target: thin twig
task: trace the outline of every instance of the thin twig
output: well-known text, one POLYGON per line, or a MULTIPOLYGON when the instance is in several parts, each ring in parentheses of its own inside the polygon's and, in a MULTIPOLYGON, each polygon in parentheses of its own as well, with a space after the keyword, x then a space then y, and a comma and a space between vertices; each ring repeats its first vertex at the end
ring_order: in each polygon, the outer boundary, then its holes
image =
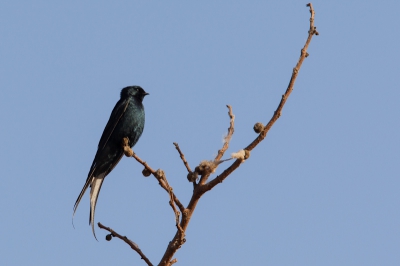
POLYGON ((145 161, 141 160, 140 156, 139 158, 134 152, 132 156, 132 157, 145 167, 145 168, 151 172, 151 174, 155 175, 156 171, 149 166, 145 161))
POLYGON ((175 194, 173 193, 171 185, 170 187, 163 171, 159 170, 156 171, 149 166, 148 164, 135 154, 129 146, 128 143, 129 143, 129 139, 127 138, 123 138, 122 145, 123 146, 125 155, 129 157, 133 157, 135 159, 147 169, 152 175, 156 177, 156 178, 159 182, 160 186, 166 190, 169 194, 170 196, 177 205, 182 212, 184 209, 184 207, 177 198, 175 194), (159 171, 162 171, 162 175, 161 172, 159 171))
POLYGON ((288 86, 286 91, 283 96, 277 108, 272 117, 268 123, 264 128, 256 139, 245 148, 246 150, 250 151, 256 147, 266 136, 268 132, 280 116, 283 108, 294 87, 295 81, 298 75, 300 69, 304 60, 308 55, 307 50, 312 38, 314 34, 316 35, 320 34, 316 31, 316 27, 314 25, 314 19, 315 13, 313 7, 311 3, 307 4, 310 9, 311 16, 310 19, 310 28, 308 32, 308 37, 304 46, 302 50, 301 49, 301 54, 299 59, 294 69, 293 70, 291 78, 288 86))
POLYGON ((99 222, 98 224, 99 228, 109 231, 111 233, 112 237, 116 237, 122 240, 126 243, 141 256, 141 260, 142 259, 146 262, 148 266, 153 266, 153 265, 147 257, 146 257, 137 244, 132 241, 125 236, 123 236, 119 234, 112 229, 103 225, 99 222))
POLYGON ((177 145, 179 144, 174 142, 173 145, 174 143, 175 147, 177 150, 180 156, 180 157, 182 160, 189 173, 192 172, 190 167, 187 161, 186 160, 184 155, 180 149, 179 145, 177 145))
MULTIPOLYGON (((229 108, 228 114, 230 118, 230 126, 229 126, 227 135, 224 139, 224 143, 222 148, 219 150, 214 162, 216 162, 215 166, 219 166, 217 165, 222 161, 220 161, 227 149, 228 149, 230 141, 234 132, 234 124, 235 116, 233 115, 232 108, 230 105, 227 105, 228 110, 229 108)), ((204 185, 207 181, 210 175, 211 175, 211 171, 210 173, 204 174, 201 177, 199 184, 204 185)), ((215 171, 215 169, 212 170, 215 171)))
POLYGON ((158 170, 157 173, 156 173, 159 178, 162 179, 168 189, 169 194, 170 198, 169 203, 174 212, 175 218, 176 226, 180 233, 181 233, 182 239, 184 238, 184 234, 183 230, 180 225, 180 213, 176 208, 175 204, 174 203, 174 196, 173 189, 169 184, 166 178, 165 174, 162 170, 158 170))
POLYGON ((184 209, 185 209, 183 205, 172 191, 170 191, 170 186, 161 178, 160 177, 154 169, 153 169, 144 161, 134 153, 133 153, 132 157, 138 161, 141 164, 149 171, 150 171, 153 176, 159 181, 160 186, 166 190, 169 194, 172 193, 172 196, 175 203, 182 213, 184 209))
POLYGON ((225 152, 228 148, 229 147, 229 143, 231 139, 234 132, 234 123, 235 117, 232 112, 232 108, 230 105, 226 105, 229 110, 228 114, 230 118, 230 125, 228 129, 228 133, 226 137, 224 139, 224 143, 222 148, 218 151, 218 155, 216 156, 215 161, 220 161, 223 156, 225 152))
POLYGON ((156 172, 154 175, 159 182, 160 185, 168 192, 170 196, 181 211, 183 212, 185 208, 181 202, 178 199, 174 193, 172 188, 169 184, 166 178, 165 174, 163 170, 160 169, 156 171, 156 172))

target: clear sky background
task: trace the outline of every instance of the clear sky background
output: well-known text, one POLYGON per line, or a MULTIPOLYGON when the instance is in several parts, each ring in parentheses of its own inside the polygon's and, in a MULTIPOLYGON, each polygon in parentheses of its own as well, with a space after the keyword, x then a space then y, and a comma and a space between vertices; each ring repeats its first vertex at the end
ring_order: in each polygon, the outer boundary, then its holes
MULTIPOLYGON (((268 122, 286 88, 309 30, 309 12, 305 1, 166 1, 1 1, 0 8, 0 72, 1 169, 0 202, 1 224, 0 251, 1 265, 145 265, 138 255, 120 240, 105 241, 106 231, 96 228, 99 243, 94 239, 88 223, 89 201, 87 193, 76 213, 73 227, 71 222, 73 205, 84 184, 102 132, 123 86, 140 85, 151 94, 143 100, 146 111, 145 130, 134 151, 155 169, 162 168, 179 199, 187 205, 193 188, 186 178, 186 171, 172 143, 177 141, 193 169, 203 159, 214 159, 229 125, 226 104, 232 105, 236 120, 235 133, 226 156, 248 145, 256 136, 252 128, 255 122, 268 122)), ((187 231, 187 243, 175 254, 179 265, 400 265, 400 140, 399 114, 400 1, 314 1, 318 36, 314 36, 294 89, 279 119, 263 142, 252 153, 250 158, 224 182, 208 193, 201 199, 187 231)), ((103 183, 95 219, 136 242, 153 263, 157 264, 176 230, 168 196, 153 177, 146 178, 141 175, 142 167, 134 160, 125 157, 103 183)), ((216 172, 221 172, 230 163, 224 163, 216 172)))

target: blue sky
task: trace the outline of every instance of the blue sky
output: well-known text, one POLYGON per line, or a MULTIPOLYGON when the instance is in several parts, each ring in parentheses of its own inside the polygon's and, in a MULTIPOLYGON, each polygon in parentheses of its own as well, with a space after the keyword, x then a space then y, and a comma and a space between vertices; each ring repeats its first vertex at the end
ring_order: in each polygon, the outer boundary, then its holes
MULTIPOLYGON (((226 104, 230 104, 236 117, 235 131, 228 154, 247 146, 256 136, 252 129, 255 122, 266 123, 273 114, 286 87, 307 35, 309 14, 305 1, 203 1, 199 3, 176 1, 85 1, 3 1, 0 6, 0 85, 2 89, 0 100, 2 183, 0 187, 0 205, 2 234, 0 245, 2 265, 145 265, 136 253, 120 240, 104 241, 106 232, 97 228, 98 243, 93 237, 88 223, 89 200, 86 194, 76 212, 73 229, 71 221, 72 207, 84 183, 102 132, 122 88, 128 85, 141 85, 150 95, 145 98, 146 122, 144 133, 133 150, 155 169, 162 168, 179 199, 187 205, 193 187, 186 179, 186 171, 172 143, 177 141, 193 169, 201 160, 214 159, 229 125, 226 104)), ((245 163, 224 182, 208 193, 201 199, 187 231, 187 242, 175 255, 180 265, 399 265, 400 260, 399 95, 399 49, 400 1, 313 1, 319 35, 314 37, 292 93, 278 121, 245 163)), ((135 241, 153 263, 157 264, 176 230, 167 195, 152 177, 146 178, 141 175, 142 168, 134 159, 124 158, 104 182, 97 205, 96 220, 135 241)), ((217 174, 230 164, 226 162, 217 170, 217 174)))

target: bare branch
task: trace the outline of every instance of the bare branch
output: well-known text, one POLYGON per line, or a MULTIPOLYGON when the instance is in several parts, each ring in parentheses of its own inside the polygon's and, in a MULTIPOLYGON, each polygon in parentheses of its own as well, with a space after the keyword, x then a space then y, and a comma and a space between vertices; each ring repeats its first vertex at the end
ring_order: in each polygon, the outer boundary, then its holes
POLYGON ((226 137, 224 139, 224 143, 222 148, 218 151, 218 155, 216 156, 215 161, 220 161, 223 156, 225 152, 228 148, 229 147, 229 143, 231 139, 234 132, 234 123, 235 117, 232 112, 232 108, 230 105, 226 105, 229 110, 228 114, 230 118, 230 125, 228 129, 228 133, 226 137))
POLYGON ((173 200, 180 210, 182 213, 185 209, 183 205, 178 199, 174 193, 172 188, 169 184, 167 180, 163 170, 159 169, 153 174, 159 182, 160 186, 165 189, 173 200))
POLYGON ((146 162, 140 159, 140 157, 138 157, 134 152, 133 155, 130 157, 132 157, 145 167, 147 170, 151 172, 151 174, 155 175, 156 171, 149 166, 146 162))
MULTIPOLYGON (((116 232, 112 229, 103 225, 99 222, 98 224, 99 228, 106 230, 110 232, 112 237, 116 237, 122 240, 126 243, 141 256, 141 260, 142 259, 146 262, 148 266, 153 266, 153 265, 147 257, 146 257, 137 244, 132 241, 125 236, 122 236, 116 232)), ((111 240, 111 238, 108 239, 111 240)))
POLYGON ((177 205, 182 212, 184 208, 184 207, 177 198, 176 196, 172 191, 172 187, 170 187, 163 171, 161 170, 160 169, 156 171, 149 166, 148 164, 135 154, 129 146, 129 140, 126 136, 122 141, 122 146, 124 150, 124 154, 128 157, 132 157, 145 167, 145 169, 151 173, 159 182, 160 186, 166 190, 170 195, 170 196, 177 205))
POLYGON ((308 32, 308 37, 304 46, 302 50, 301 49, 301 54, 299 59, 294 69, 293 70, 291 78, 288 87, 281 100, 274 114, 268 123, 264 128, 256 139, 245 148, 245 149, 250 151, 256 147, 266 136, 268 132, 276 121, 281 116, 281 112, 288 98, 293 90, 294 84, 300 69, 305 58, 309 55, 307 52, 308 47, 314 34, 319 35, 314 24, 314 19, 315 13, 311 3, 307 4, 310 9, 311 16, 310 19, 310 28, 308 32))
MULTIPOLYGON (((222 162, 221 159, 228 148, 229 147, 229 143, 231 139, 234 132, 234 123, 235 117, 232 112, 232 108, 230 105, 226 105, 229 110, 228 114, 230 118, 230 126, 229 126, 227 135, 224 139, 224 143, 222 148, 219 150, 217 155, 214 161, 214 167, 211 167, 212 172, 204 173, 201 176, 201 178, 199 184, 204 185, 207 181, 211 173, 215 172, 216 167, 222 162)), ((198 166, 200 167, 203 162, 198 166)))
POLYGON ((182 160, 189 173, 192 172, 190 167, 188 163, 185 158, 184 154, 182 153, 178 144, 179 143, 174 143, 176 142, 172 143, 176 146, 175 147, 177 150, 180 156, 180 157, 182 160))
POLYGON ((159 169, 156 174, 163 181, 168 189, 170 199, 169 203, 174 212, 175 216, 176 227, 180 233, 183 242, 184 235, 184 232, 179 223, 180 213, 176 208, 175 204, 174 203, 174 196, 173 189, 169 184, 166 178, 164 171, 163 171, 159 169))

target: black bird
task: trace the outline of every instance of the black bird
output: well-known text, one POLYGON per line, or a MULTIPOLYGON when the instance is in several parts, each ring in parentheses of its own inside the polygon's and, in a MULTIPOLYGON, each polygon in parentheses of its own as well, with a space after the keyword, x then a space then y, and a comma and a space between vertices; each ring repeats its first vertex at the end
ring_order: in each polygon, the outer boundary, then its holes
POLYGON ((147 93, 139 86, 131 86, 121 89, 120 99, 116 104, 112 112, 99 142, 97 151, 88 175, 86 182, 75 203, 73 213, 73 217, 85 192, 89 186, 91 187, 90 194, 90 211, 89 224, 91 224, 94 236, 97 241, 94 228, 94 217, 96 204, 101 187, 105 177, 109 174, 118 163, 124 154, 122 143, 126 136, 129 140, 129 146, 132 148, 137 142, 143 132, 145 120, 145 114, 142 102, 147 93))

